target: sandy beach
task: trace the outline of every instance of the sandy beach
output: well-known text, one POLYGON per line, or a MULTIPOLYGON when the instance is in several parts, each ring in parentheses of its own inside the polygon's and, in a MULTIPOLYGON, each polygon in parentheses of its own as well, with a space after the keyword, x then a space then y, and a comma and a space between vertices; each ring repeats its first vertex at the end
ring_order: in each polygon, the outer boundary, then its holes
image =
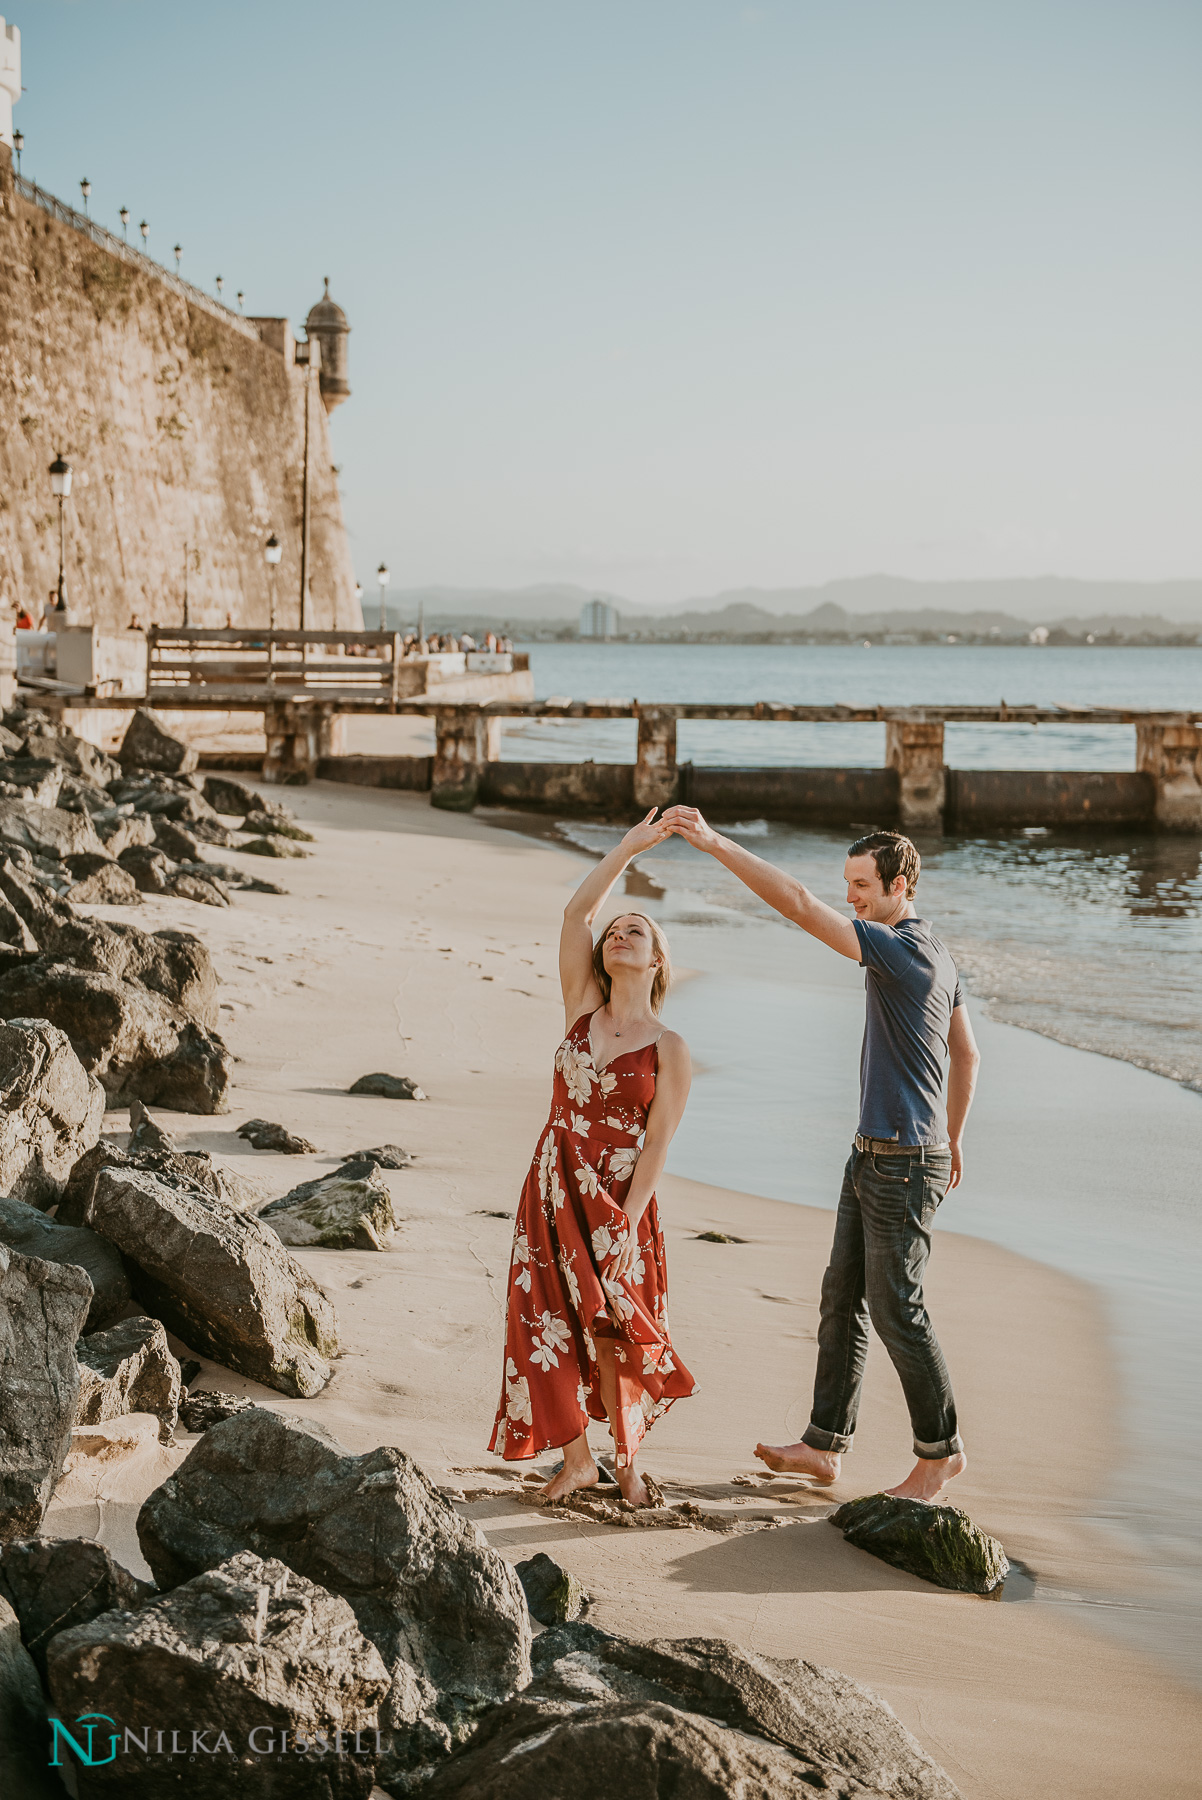
MULTIPOLYGON (((1145 1574, 1135 1550, 1095 1515, 1114 1462, 1117 1380, 1102 1307, 1094 1287, 997 1245, 947 1229, 939 1233, 928 1289, 970 1431, 970 1466, 953 1496, 1035 1579, 1013 1582, 1001 1603, 938 1591, 852 1548, 824 1521, 835 1503, 894 1481, 909 1467, 909 1425, 892 1367, 874 1344, 857 1446, 832 1497, 758 1478, 753 1442, 798 1434, 808 1409, 819 1286, 832 1224, 830 1212, 671 1176, 660 1187, 671 1283, 673 1335, 702 1388, 655 1427, 643 1460, 650 1473, 709 1505, 788 1518, 784 1526, 732 1537, 703 1531, 625 1531, 558 1518, 507 1495, 464 1503, 497 1550, 514 1561, 545 1548, 593 1593, 593 1622, 634 1636, 723 1634, 760 1651, 832 1665, 877 1690, 972 1800, 1107 1800, 1138 1792, 1168 1798, 1197 1793, 1198 1698, 1168 1667, 1087 1623, 1090 1595, 1126 1595, 1138 1607, 1145 1574), (698 1241, 711 1228, 747 1240, 733 1245, 698 1241)), ((222 1031, 238 1059, 230 1114, 216 1120, 161 1114, 183 1147, 206 1148, 277 1195, 361 1147, 395 1141, 416 1155, 414 1167, 387 1175, 404 1226, 389 1252, 300 1252, 336 1304, 345 1349, 327 1389, 311 1402, 290 1402, 208 1363, 201 1382, 321 1419, 354 1452, 391 1442, 414 1454, 440 1483, 462 1489, 499 1482, 506 1470, 484 1452, 496 1403, 512 1211, 547 1108, 552 1058, 564 1026, 554 965, 560 913, 585 859, 475 819, 433 812, 424 797, 316 784, 287 798, 317 840, 311 860, 278 865, 288 897, 240 894, 228 912, 150 897, 138 922, 200 931, 223 980, 222 1031), (304 1160, 252 1152, 234 1133, 253 1114, 279 1121, 322 1147, 304 1160), (430 1096, 425 1104, 348 1096, 350 1082, 376 1068, 414 1076, 430 1096)), ((80 1445, 46 1522, 51 1533, 98 1535, 140 1569, 132 1523, 142 1497, 187 1451, 114 1445, 137 1436, 137 1421, 80 1445)))

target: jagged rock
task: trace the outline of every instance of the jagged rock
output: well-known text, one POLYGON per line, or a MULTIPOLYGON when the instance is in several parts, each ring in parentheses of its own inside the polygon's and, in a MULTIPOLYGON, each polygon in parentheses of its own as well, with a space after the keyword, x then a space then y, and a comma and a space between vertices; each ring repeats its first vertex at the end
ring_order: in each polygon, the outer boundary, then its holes
POLYGON ((385 1073, 377 1072, 358 1078, 348 1090, 351 1095, 367 1095, 397 1099, 425 1100, 428 1096, 411 1078, 400 1077, 385 1073))
POLYGON ((311 854, 298 844, 292 842, 287 838, 275 835, 257 837, 247 842, 240 843, 236 846, 244 852, 262 856, 282 859, 291 858, 302 858, 311 854))
POLYGON ((289 1132, 281 1125, 261 1119, 250 1119, 238 1128, 237 1136, 247 1140, 254 1149, 274 1151, 285 1154, 317 1154, 317 1147, 305 1139, 289 1132))
MULTIPOLYGON (((103 1117, 104 1095, 99 1083, 86 1071, 64 1032, 40 1016, 27 1016, 26 1009, 16 1009, 18 1015, 0 1024, 0 1192, 39 1207, 49 1206, 59 1195, 78 1157, 98 1142, 103 1117)), ((0 982, 22 973, 19 967, 0 982)))
POLYGON ((132 1291, 120 1254, 96 1233, 82 1226, 72 1226, 51 1218, 37 1208, 12 1198, 0 1198, 0 1245, 43 1261, 70 1264, 84 1269, 93 1285, 93 1297, 84 1327, 87 1332, 100 1332, 117 1320, 129 1305, 132 1291))
POLYGON ((28 733, 25 744, 26 753, 31 757, 55 761, 84 781, 102 790, 121 773, 120 764, 97 746, 78 735, 68 727, 60 723, 53 726, 37 726, 28 733))
POLYGON ((101 1082, 110 1106, 127 1105, 133 1097, 188 1113, 214 1114, 225 1110, 232 1064, 222 1039, 203 1028, 178 1005, 138 982, 40 957, 0 974, 0 1019, 46 1019, 67 1033, 78 1061, 101 1082))
MULTIPOLYGON (((217 978, 207 946, 193 933, 169 928, 151 934, 130 923, 80 919, 66 903, 42 895, 40 917, 35 919, 28 892, 21 894, 13 871, 0 868, 0 891, 15 890, 8 895, 30 925, 43 949, 57 960, 138 983, 171 1001, 208 1029, 215 1025, 218 1011, 217 978)), ((20 885, 28 890, 32 884, 23 879, 20 885)))
POLYGON ((390 1193, 373 1165, 363 1179, 347 1179, 337 1173, 302 1184, 261 1209, 258 1216, 278 1234, 282 1242, 294 1247, 324 1247, 334 1249, 384 1250, 398 1227, 390 1193))
POLYGON ((203 788, 204 796, 216 812, 241 818, 263 806, 262 797, 249 787, 225 775, 205 775, 203 788))
POLYGON ((70 903, 77 905, 111 904, 127 905, 140 903, 140 895, 136 881, 131 874, 107 853, 84 853, 64 859, 74 879, 65 896, 70 903))
POLYGON ((177 774, 187 773, 197 768, 198 754, 196 750, 171 733, 157 713, 148 708, 139 708, 134 713, 118 753, 118 759, 123 769, 141 769, 177 774))
POLYGON ((540 1552, 530 1559, 517 1563, 516 1571, 523 1588, 532 1617, 543 1626, 551 1626, 579 1619, 588 1608, 590 1596, 576 1577, 563 1568, 548 1555, 540 1552))
POLYGON ((693 1800, 725 1800, 728 1795, 795 1800, 820 1792, 835 1800, 959 1800, 957 1789, 877 1696, 838 1672, 800 1661, 755 1656, 722 1639, 660 1640, 642 1644, 607 1636, 582 1623, 548 1629, 534 1641, 535 1683, 484 1720, 474 1739, 421 1790, 433 1800, 521 1800, 530 1794, 571 1794, 579 1800, 602 1800, 615 1794, 646 1800, 669 1792, 693 1800))
POLYGON ((57 1209, 57 1220, 70 1224, 85 1224, 97 1176, 103 1167, 137 1168, 197 1185, 235 1211, 256 1212, 266 1199, 258 1184, 214 1162, 209 1153, 136 1147, 131 1153, 103 1140, 78 1160, 71 1171, 57 1209))
POLYGON ((478 1716, 525 1684, 530 1674, 530 1624, 524 1595, 514 1571, 489 1546, 475 1525, 453 1510, 410 1456, 389 1445, 357 1457, 319 1438, 310 1427, 256 1408, 208 1429, 178 1470, 146 1500, 137 1519, 140 1544, 161 1588, 184 1580, 243 1546, 281 1561, 350 1601, 361 1629, 380 1649, 393 1680, 380 1720, 394 1742, 378 1776, 387 1785, 420 1762, 435 1760, 464 1739, 478 1716))
POLYGON ((78 1769, 80 1800, 106 1795, 154 1797, 178 1789, 194 1800, 226 1800, 229 1793, 271 1794, 273 1800, 366 1800, 373 1786, 377 1713, 389 1680, 378 1650, 362 1635, 349 1604, 278 1561, 244 1551, 132 1612, 114 1612, 56 1635, 47 1648, 49 1686, 56 1706, 67 1718, 90 1712, 120 1719, 123 1732, 150 1730, 148 1754, 127 1745, 110 1766, 78 1769), (203 1724, 202 1749, 179 1776, 154 1753, 156 1729, 182 1711, 191 1724, 203 1724), (258 1774, 251 1741, 265 1752, 288 1732, 288 1756, 264 1758, 258 1774), (325 1740, 337 1730, 352 1734, 339 1757, 325 1740), (313 1748, 297 1753, 297 1739, 307 1739, 313 1748), (356 1752, 354 1734, 358 1728, 365 1754, 356 1752))
POLYGON ((0 725, 0 757, 6 757, 21 753, 24 743, 24 738, 6 725, 0 725))
POLYGON ((275 883, 255 877, 233 865, 206 861, 202 863, 184 863, 179 866, 187 873, 197 875, 206 880, 216 880, 228 889, 282 895, 287 891, 275 883))
POLYGON ((0 1793, 18 1800, 62 1800, 63 1790, 49 1766, 45 1748, 48 1732, 46 1706, 36 1668, 21 1640, 19 1621, 10 1604, 0 1596, 0 1793))
POLYGON ((237 1414, 254 1408, 257 1402, 216 1390, 202 1390, 182 1400, 179 1411, 179 1422, 188 1432, 201 1433, 237 1414))
POLYGON ((215 834, 211 841, 227 844, 231 841, 225 827, 221 825, 218 816, 199 792, 187 786, 181 791, 148 791, 134 801, 135 810, 163 819, 183 824, 197 837, 210 841, 210 834, 215 834))
POLYGON ((154 821, 132 812, 119 811, 114 808, 103 814, 93 814, 93 823, 109 855, 119 860, 123 851, 136 845, 151 845, 154 840, 154 821))
POLYGON ((28 927, 33 938, 40 948, 44 934, 66 924, 78 923, 74 910, 47 890, 29 852, 15 845, 0 845, 0 893, 28 927))
POLYGON ((215 816, 191 817, 188 823, 188 830, 200 843, 223 848, 233 848, 237 843, 237 836, 221 823, 215 816))
POLYGON ((200 904, 223 906, 230 905, 230 894, 218 878, 198 875, 179 868, 171 879, 169 891, 174 897, 188 899, 200 904))
POLYGON ((109 1329, 80 1338, 76 1352, 80 1368, 80 1391, 76 1425, 93 1425, 134 1412, 150 1413, 159 1417, 161 1442, 172 1442, 181 1396, 180 1364, 170 1351, 162 1324, 156 1319, 138 1317, 123 1320, 109 1329))
POLYGON ((139 890, 146 893, 165 893, 169 891, 172 876, 176 871, 176 865, 163 849, 155 845, 138 844, 123 850, 118 859, 121 868, 128 873, 139 890))
POLYGON ((114 804, 154 808, 157 797, 165 802, 173 798, 203 791, 203 778, 194 773, 176 775, 142 769, 123 773, 120 779, 110 784, 109 792, 114 804))
POLYGON ((38 1532, 69 1447, 79 1390, 75 1345, 92 1301, 92 1284, 82 1268, 30 1258, 0 1245, 0 1486, 0 1542, 38 1532))
POLYGON ((196 1359, 186 1359, 180 1363, 181 1383, 186 1391, 202 1372, 202 1364, 196 1359))
POLYGON ((195 861, 199 856, 199 840, 190 830, 173 820, 161 816, 153 818, 154 844, 176 862, 195 861))
POLYGON ((109 1166, 98 1171, 87 1213, 87 1221, 126 1256, 134 1297, 191 1349, 283 1393, 303 1397, 319 1392, 331 1378, 328 1359, 339 1352, 334 1310, 322 1290, 288 1253, 273 1232, 255 1217, 232 1211, 199 1186, 175 1176, 109 1166))
POLYGON ((82 852, 102 853, 103 847, 88 814, 65 811, 54 806, 43 806, 32 800, 4 797, 0 801, 0 837, 35 854, 49 855, 58 858, 82 852))
POLYGON ((414 1160, 411 1154, 398 1146, 388 1144, 373 1148, 347 1153, 344 1167, 336 1173, 346 1174, 352 1166, 357 1168, 359 1164, 373 1164, 386 1169, 399 1169, 409 1166, 414 1160))
POLYGON ((46 1674, 46 1645, 59 1631, 87 1623, 107 1611, 133 1611, 155 1592, 153 1584, 143 1581, 114 1560, 107 1548, 92 1540, 27 1538, 7 1543, 0 1550, 0 1597, 11 1607, 19 1621, 21 1637, 41 1676, 46 1674))
POLYGON ((300 827, 290 815, 282 811, 259 809, 246 814, 243 829, 264 836, 279 836, 296 841, 310 843, 316 841, 313 835, 300 827))
POLYGON ((841 1529, 847 1541, 875 1555, 892 1566, 948 1589, 982 1594, 990 1592, 1004 1580, 1010 1568, 1002 1544, 979 1529, 963 1511, 951 1505, 929 1503, 880 1492, 847 1502, 830 1515, 830 1523, 841 1529))
POLYGON ((4 895, 0 893, 0 942, 26 953, 36 953, 38 946, 36 939, 24 920, 4 895))
POLYGON ((128 1149, 131 1153, 143 1150, 176 1152, 178 1147, 173 1137, 153 1119, 141 1101, 135 1099, 130 1103, 129 1112, 131 1132, 128 1149))
POLYGON ((64 768, 57 763, 40 757, 32 758, 7 758, 0 767, 0 775, 9 798, 23 798, 45 807, 57 807, 63 786, 64 768))

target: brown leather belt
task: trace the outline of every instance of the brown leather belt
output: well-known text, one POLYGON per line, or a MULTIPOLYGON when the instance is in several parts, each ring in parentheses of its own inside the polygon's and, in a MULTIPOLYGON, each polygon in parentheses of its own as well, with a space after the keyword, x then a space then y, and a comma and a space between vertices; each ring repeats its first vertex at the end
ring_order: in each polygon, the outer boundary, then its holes
POLYGON ((902 1145, 893 1140, 882 1140, 866 1138, 856 1134, 854 1140, 856 1150, 863 1153, 922 1155, 927 1152, 947 1152, 950 1147, 947 1142, 931 1145, 902 1145))

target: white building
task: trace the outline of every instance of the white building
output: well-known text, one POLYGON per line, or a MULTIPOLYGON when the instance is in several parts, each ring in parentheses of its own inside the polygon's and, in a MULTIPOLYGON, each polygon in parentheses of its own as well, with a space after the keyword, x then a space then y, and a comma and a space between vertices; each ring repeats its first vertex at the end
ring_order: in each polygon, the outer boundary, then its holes
POLYGON ((579 636, 583 639, 610 639, 617 636, 619 628, 619 615, 617 609, 610 603, 600 599, 594 599, 582 605, 579 620, 579 636))
POLYGON ((21 96, 20 29, 0 18, 0 141, 12 149, 13 143, 12 107, 21 96))

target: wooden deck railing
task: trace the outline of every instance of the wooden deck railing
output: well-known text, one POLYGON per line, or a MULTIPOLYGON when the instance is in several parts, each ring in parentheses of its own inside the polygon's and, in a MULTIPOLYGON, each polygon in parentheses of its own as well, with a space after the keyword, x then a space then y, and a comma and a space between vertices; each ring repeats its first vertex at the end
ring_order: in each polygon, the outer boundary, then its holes
POLYGON ((147 634, 146 702, 152 705, 250 709, 295 700, 320 702, 348 708, 395 711, 400 691, 401 636, 394 632, 303 631, 151 627, 147 634))

